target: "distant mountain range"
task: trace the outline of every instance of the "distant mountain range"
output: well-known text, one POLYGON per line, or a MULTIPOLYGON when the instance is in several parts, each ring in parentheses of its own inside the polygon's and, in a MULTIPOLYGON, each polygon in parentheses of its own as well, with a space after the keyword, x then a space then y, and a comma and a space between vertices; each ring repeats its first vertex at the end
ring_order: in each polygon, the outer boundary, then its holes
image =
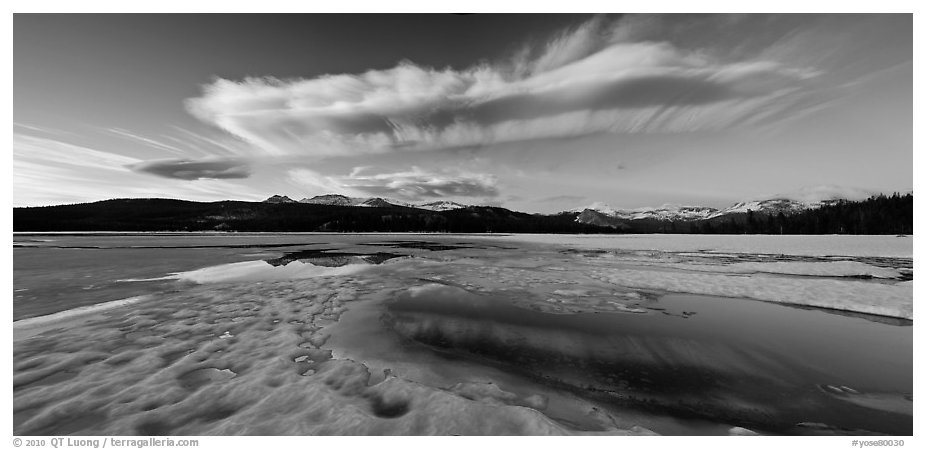
POLYGON ((780 213, 786 216, 807 210, 814 209, 827 205, 838 203, 842 199, 834 199, 812 202, 804 202, 783 198, 776 198, 756 201, 739 202, 723 209, 700 206, 664 205, 660 207, 648 207, 632 209, 614 209, 605 204, 597 203, 581 208, 574 209, 569 212, 580 212, 578 220, 586 222, 596 221, 601 222, 603 217, 624 221, 635 220, 680 221, 708 220, 730 215, 752 213, 767 215, 776 215, 780 213))
MULTIPOLYGON (((377 197, 367 198, 348 197, 340 194, 325 194, 299 200, 298 203, 338 206, 381 207, 387 207, 396 206, 417 208, 425 210, 442 211, 465 208, 470 206, 450 201, 437 201, 419 204, 415 204, 389 199, 385 199, 377 197)), ((262 202, 268 203, 295 203, 298 201, 293 200, 287 196, 274 195, 262 202)))
MULTIPOLYGON (((784 225, 778 222, 785 218, 824 207, 849 202, 846 198, 841 198, 836 191, 820 192, 810 201, 802 201, 783 197, 739 202, 722 209, 703 206, 668 204, 657 207, 646 207, 631 209, 615 209, 601 202, 562 212, 559 216, 573 214, 575 223, 611 229, 618 232, 752 232, 756 231, 775 232, 775 227, 782 233, 784 225)), ((477 207, 449 201, 438 201, 420 204, 416 204, 381 198, 355 198, 334 194, 328 194, 302 199, 298 203, 319 204, 336 206, 387 207, 399 206, 439 212, 477 207)), ((264 202, 297 202, 284 196, 275 195, 264 202)), ((856 197, 858 192, 852 192, 856 197)))
POLYGON ((882 195, 874 196, 862 201, 851 201, 843 199, 829 199, 803 202, 785 198, 778 198, 737 203, 722 209, 707 207, 668 205, 656 208, 615 209, 600 203, 568 212, 577 214, 575 220, 580 223, 612 228, 620 232, 641 233, 709 233, 732 234, 744 233, 787 234, 844 234, 911 234, 913 226, 912 211, 913 201, 912 193, 900 194, 896 193, 889 197, 882 195))
POLYGON ((912 193, 873 197, 863 201, 829 199, 813 202, 803 202, 782 198, 738 203, 723 209, 707 207, 666 205, 657 208, 613 209, 602 203, 554 214, 530 214, 497 207, 467 205, 449 201, 439 201, 415 204, 380 198, 354 198, 333 194, 317 196, 296 201, 286 196, 275 195, 261 202, 221 201, 207 203, 165 199, 118 199, 71 205, 14 208, 14 231, 281 231, 391 232, 495 232, 558 233, 711 233, 734 234, 742 233, 807 234, 834 233, 867 234, 911 234, 913 230, 913 204, 912 193))
MULTIPOLYGON (((836 203, 841 199, 833 199, 814 202, 803 202, 782 198, 754 201, 740 202, 723 209, 701 206, 688 206, 667 204, 660 207, 648 207, 632 209, 614 209, 603 203, 598 203, 566 211, 563 213, 580 213, 576 221, 595 224, 610 219, 625 221, 634 220, 684 221, 707 220, 733 214, 745 214, 749 212, 776 215, 780 213, 787 215, 836 203)), ((443 211, 467 208, 472 206, 451 201, 439 201, 417 204, 375 197, 371 198, 350 197, 337 194, 324 194, 296 201, 286 196, 274 195, 263 201, 267 203, 298 203, 336 206, 381 207, 401 206, 434 211, 443 211)))

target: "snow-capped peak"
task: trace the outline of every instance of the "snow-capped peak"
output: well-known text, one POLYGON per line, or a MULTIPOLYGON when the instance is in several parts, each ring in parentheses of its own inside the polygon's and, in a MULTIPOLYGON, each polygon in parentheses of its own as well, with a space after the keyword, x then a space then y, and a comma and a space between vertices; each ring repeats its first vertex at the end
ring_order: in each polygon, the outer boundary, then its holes
POLYGON ((569 212, 582 212, 585 210, 591 210, 599 212, 606 215, 614 215, 618 212, 607 204, 602 202, 595 202, 586 206, 573 209, 569 210, 569 212))
POLYGON ((631 220, 640 219, 675 220, 691 220, 707 218, 716 213, 718 209, 708 207, 680 205, 676 204, 665 204, 659 207, 645 207, 630 209, 614 209, 606 204, 597 202, 583 208, 571 210, 574 212, 581 212, 588 209, 616 218, 631 220))
POLYGON ((362 207, 389 207, 395 205, 385 200, 377 197, 378 198, 371 198, 364 201, 356 205, 362 207))
POLYGON ((318 195, 311 198, 304 198, 298 202, 300 203, 345 206, 350 206, 356 204, 356 199, 347 197, 347 196, 336 194, 327 194, 325 195, 318 195))
MULTIPOLYGON (((443 200, 435 201, 422 204, 415 204, 397 200, 390 198, 372 197, 350 197, 339 194, 325 194, 316 196, 309 198, 302 198, 299 203, 343 206, 380 207, 401 206, 436 211, 444 211, 468 207, 465 205, 451 201, 443 200)), ((288 198, 275 195, 266 202, 295 202, 288 198), (285 198, 283 201, 278 198, 285 198)))
POLYGON ((413 207, 435 211, 443 211, 459 209, 467 207, 468 206, 458 203, 451 201, 442 200, 421 204, 413 207))
POLYGON ((718 211, 711 217, 737 213, 747 213, 751 211, 755 213, 776 214, 780 212, 786 215, 808 209, 816 208, 822 205, 822 202, 814 203, 806 203, 784 198, 769 199, 756 201, 740 202, 722 210, 718 211))
POLYGON ((659 207, 644 207, 632 209, 613 209, 603 203, 595 203, 584 208, 571 210, 574 212, 581 212, 587 210, 593 210, 609 217, 626 220, 635 220, 648 219, 672 221, 681 221, 711 219, 732 214, 746 214, 750 212, 774 215, 780 213, 788 215, 810 209, 814 209, 840 200, 837 199, 826 199, 813 202, 803 202, 785 198, 776 198, 739 202, 723 209, 718 209, 710 207, 688 206, 673 204, 665 204, 659 207))

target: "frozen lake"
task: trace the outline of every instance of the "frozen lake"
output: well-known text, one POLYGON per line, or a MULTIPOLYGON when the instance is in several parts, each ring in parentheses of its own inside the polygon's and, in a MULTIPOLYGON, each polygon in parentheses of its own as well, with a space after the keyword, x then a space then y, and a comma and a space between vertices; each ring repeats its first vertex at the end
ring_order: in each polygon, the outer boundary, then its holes
POLYGON ((14 239, 14 433, 23 434, 541 434, 597 433, 726 434, 738 426, 769 434, 912 434, 912 236, 696 236, 662 235, 582 236, 383 234, 15 234, 14 239))

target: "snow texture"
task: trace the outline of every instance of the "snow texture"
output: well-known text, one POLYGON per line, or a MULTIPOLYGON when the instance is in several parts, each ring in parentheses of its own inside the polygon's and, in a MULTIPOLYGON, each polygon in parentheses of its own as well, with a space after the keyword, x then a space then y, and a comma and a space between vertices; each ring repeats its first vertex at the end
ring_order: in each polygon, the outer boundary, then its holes
POLYGON ((379 275, 374 282, 349 275, 292 281, 223 283, 192 287, 180 293, 170 293, 125 307, 95 313, 76 326, 72 320, 46 321, 21 320, 16 328, 14 355, 14 432, 18 435, 504 435, 562 435, 584 433, 615 435, 644 435, 653 433, 641 427, 605 427, 589 432, 576 431, 554 421, 529 405, 543 406, 543 399, 473 384, 444 389, 391 376, 375 381, 366 366, 351 360, 332 358, 331 351, 322 347, 329 336, 324 332, 357 300, 389 297, 406 288, 402 283, 379 275))

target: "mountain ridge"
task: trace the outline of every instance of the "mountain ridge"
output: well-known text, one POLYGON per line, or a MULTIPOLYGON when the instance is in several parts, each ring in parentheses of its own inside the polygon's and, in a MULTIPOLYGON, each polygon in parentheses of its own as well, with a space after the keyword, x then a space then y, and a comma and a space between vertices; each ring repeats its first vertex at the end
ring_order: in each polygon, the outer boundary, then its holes
POLYGON ((913 194, 889 196, 881 195, 862 201, 829 201, 811 209, 802 203, 791 201, 742 202, 726 208, 727 215, 714 215, 708 208, 681 207, 677 210, 710 218, 664 220, 660 214, 650 214, 643 218, 629 219, 591 209, 553 214, 534 214, 487 206, 468 206, 462 207, 436 202, 431 206, 448 208, 438 211, 392 204, 381 198, 376 198, 365 206, 354 207, 296 202, 279 194, 260 202, 236 201, 198 202, 164 198, 116 199, 67 205, 13 208, 14 232, 155 231, 328 232, 441 232, 592 233, 825 234, 913 234, 913 194), (752 206, 764 206, 763 210, 753 211, 752 206))
POLYGON ((764 214, 781 214, 788 215, 836 203, 846 199, 834 199, 810 202, 806 202, 785 198, 772 198, 763 200, 741 201, 722 209, 704 206, 697 206, 673 204, 665 204, 659 207, 644 207, 632 209, 615 209, 603 203, 594 203, 584 208, 573 209, 569 212, 582 212, 587 209, 612 218, 626 220, 643 220, 682 221, 707 220, 734 214, 746 214, 750 212, 764 214))
MULTIPOLYGON (((337 194, 324 194, 314 196, 310 198, 304 198, 298 201, 299 203, 338 206, 373 207, 389 207, 394 206, 409 207, 434 211, 442 211, 460 209, 472 206, 446 200, 441 200, 418 204, 410 203, 387 198, 375 197, 349 197, 345 195, 337 194)), ((263 203, 290 203, 297 202, 284 195, 274 195, 262 201, 263 203)))
MULTIPOLYGON (((846 199, 831 195, 828 199, 805 201, 783 197, 774 197, 766 199, 737 202, 723 209, 705 206, 673 204, 669 203, 656 207, 642 207, 630 209, 613 208, 604 203, 598 202, 582 207, 571 209, 563 212, 580 214, 586 210, 591 210, 608 217, 623 220, 642 220, 687 221, 712 219, 731 214, 749 213, 776 214, 781 213, 788 215, 810 209, 814 209, 846 199)), ((435 211, 455 210, 474 206, 447 200, 440 200, 424 203, 409 203, 388 198, 374 197, 350 197, 339 194, 324 194, 302 199, 298 203, 340 206, 371 207, 383 207, 400 206, 435 211)), ((284 203, 297 202, 284 195, 273 195, 262 202, 269 203, 284 203)))

